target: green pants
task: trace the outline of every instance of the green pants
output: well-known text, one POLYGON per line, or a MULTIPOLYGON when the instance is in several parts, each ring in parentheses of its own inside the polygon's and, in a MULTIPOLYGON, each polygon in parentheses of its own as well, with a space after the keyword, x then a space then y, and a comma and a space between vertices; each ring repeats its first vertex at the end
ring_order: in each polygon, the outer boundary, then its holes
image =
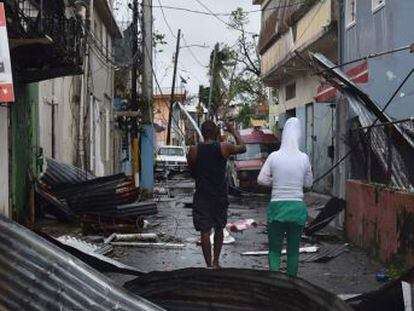
POLYGON ((298 271, 299 257, 299 253, 300 241, 303 230, 303 226, 294 223, 273 221, 268 224, 269 254, 269 267, 271 271, 279 271, 280 269, 281 255, 285 233, 287 238, 287 274, 291 276, 296 276, 298 271))

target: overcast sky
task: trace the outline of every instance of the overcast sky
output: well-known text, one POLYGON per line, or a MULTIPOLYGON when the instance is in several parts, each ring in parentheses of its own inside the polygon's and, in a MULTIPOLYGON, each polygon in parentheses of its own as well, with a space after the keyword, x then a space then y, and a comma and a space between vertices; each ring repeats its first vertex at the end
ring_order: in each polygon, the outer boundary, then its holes
MULTIPOLYGON (((252 5, 252 0, 199 0, 208 8, 203 7, 197 0, 153 0, 154 29, 161 33, 165 34, 167 44, 162 47, 163 52, 155 54, 155 63, 158 80, 162 87, 171 87, 172 82, 173 64, 172 58, 175 51, 176 40, 175 36, 179 28, 181 30, 184 38, 181 42, 181 46, 192 45, 205 45, 209 48, 191 47, 191 50, 197 59, 195 60, 188 48, 181 48, 179 53, 178 74, 187 80, 188 83, 186 87, 191 94, 197 94, 199 84, 208 85, 207 67, 210 53, 215 43, 220 42, 232 45, 236 41, 239 31, 233 30, 213 16, 208 16, 189 12, 174 10, 167 7, 179 7, 194 10, 207 12, 207 8, 215 13, 229 13, 238 7, 242 7, 246 11, 257 10, 261 8, 256 5, 252 5), (174 34, 171 33, 165 22, 160 7, 160 2, 164 9, 165 16, 174 34)), ((246 30, 256 33, 260 31, 260 12, 249 13, 249 24, 246 30)), ((127 19, 128 12, 120 14, 118 11, 118 20, 123 20, 127 19)), ((228 21, 229 16, 220 16, 221 19, 228 21)), ((127 2, 127 0, 118 0, 118 2, 127 2)), ((176 83, 180 83, 179 75, 176 83)))

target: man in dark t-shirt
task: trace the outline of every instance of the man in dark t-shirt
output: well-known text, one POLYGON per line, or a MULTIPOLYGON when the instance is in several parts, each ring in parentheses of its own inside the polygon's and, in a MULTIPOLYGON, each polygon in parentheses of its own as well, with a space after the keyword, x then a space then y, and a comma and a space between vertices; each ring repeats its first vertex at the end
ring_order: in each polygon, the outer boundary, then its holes
POLYGON ((195 179, 196 183, 196 190, 194 195, 193 214, 193 220, 195 229, 201 233, 201 244, 204 257, 207 267, 219 268, 219 258, 223 242, 223 230, 227 222, 227 215, 228 201, 227 194, 228 188, 226 174, 226 163, 230 155, 246 152, 246 148, 239 134, 232 125, 226 124, 226 130, 234 136, 236 144, 218 142, 219 130, 215 123, 211 121, 205 121, 202 125, 201 131, 204 139, 204 143, 200 143, 196 146, 191 146, 187 156, 188 164, 192 175, 195 179), (212 228, 214 228, 214 255, 212 260, 210 236, 212 228))

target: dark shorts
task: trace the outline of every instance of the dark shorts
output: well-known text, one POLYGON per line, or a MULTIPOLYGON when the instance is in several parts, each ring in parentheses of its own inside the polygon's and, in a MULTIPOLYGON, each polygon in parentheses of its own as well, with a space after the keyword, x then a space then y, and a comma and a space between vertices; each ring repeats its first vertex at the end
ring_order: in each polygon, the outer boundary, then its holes
POLYGON ((197 194, 197 192, 194 196, 193 209, 193 221, 195 229, 202 232, 211 230, 213 228, 219 228, 221 229, 225 227, 227 223, 228 200, 227 196, 212 196, 197 194))

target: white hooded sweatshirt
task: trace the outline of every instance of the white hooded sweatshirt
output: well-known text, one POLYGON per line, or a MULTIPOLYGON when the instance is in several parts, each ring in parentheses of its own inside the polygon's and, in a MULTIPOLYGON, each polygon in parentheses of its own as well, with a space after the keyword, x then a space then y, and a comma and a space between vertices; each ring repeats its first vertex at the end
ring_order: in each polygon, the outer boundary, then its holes
POLYGON ((263 166, 258 177, 258 184, 266 186, 272 186, 272 201, 299 201, 303 199, 303 188, 310 188, 313 183, 313 178, 312 171, 309 159, 307 155, 299 150, 299 143, 301 132, 300 120, 296 118, 289 118, 286 123, 283 130, 282 137, 281 146, 279 150, 270 154, 263 166))

